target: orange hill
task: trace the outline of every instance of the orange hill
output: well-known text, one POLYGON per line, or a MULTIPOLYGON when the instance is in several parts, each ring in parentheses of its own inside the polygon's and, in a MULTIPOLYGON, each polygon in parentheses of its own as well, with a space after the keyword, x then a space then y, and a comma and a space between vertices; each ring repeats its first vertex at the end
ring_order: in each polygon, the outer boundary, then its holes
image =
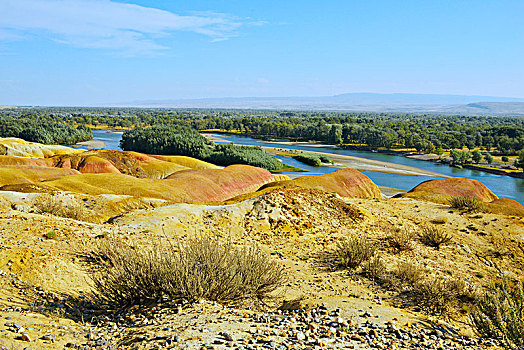
POLYGON ((349 168, 345 168, 328 174, 316 176, 309 175, 299 177, 293 180, 279 182, 268 186, 296 186, 304 188, 321 190, 329 193, 334 192, 343 197, 356 198, 383 198, 378 186, 371 181, 368 177, 361 172, 357 170, 349 168))
POLYGON ((462 196, 474 198, 484 203, 483 206, 486 211, 499 214, 519 216, 524 216, 524 206, 514 200, 506 198, 499 198, 483 184, 477 180, 462 178, 449 178, 447 179, 439 179, 426 181, 420 184, 408 192, 398 195, 400 197, 406 197, 426 201, 430 201, 440 203, 447 204, 449 199, 453 196, 462 196))
POLYGON ((400 195, 400 196, 442 203, 447 203, 447 200, 452 196, 462 196, 471 197, 483 202, 490 202, 499 198, 483 184, 477 180, 462 178, 448 178, 446 179, 438 179, 425 181, 418 185, 408 192, 400 195))

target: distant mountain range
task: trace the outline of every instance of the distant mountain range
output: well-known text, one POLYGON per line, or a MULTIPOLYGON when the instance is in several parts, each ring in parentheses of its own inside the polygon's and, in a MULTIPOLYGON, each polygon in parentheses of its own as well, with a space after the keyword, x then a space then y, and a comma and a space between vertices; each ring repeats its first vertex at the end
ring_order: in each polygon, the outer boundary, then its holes
POLYGON ((310 97, 253 97, 231 98, 214 98, 192 99, 135 101, 130 103, 118 104, 118 106, 182 108, 268 109, 309 110, 373 111, 384 112, 415 112, 479 114, 513 114, 517 115, 524 114, 524 98, 517 98, 486 96, 451 95, 439 94, 421 94, 399 93, 388 94, 372 93, 348 93, 332 96, 310 97))

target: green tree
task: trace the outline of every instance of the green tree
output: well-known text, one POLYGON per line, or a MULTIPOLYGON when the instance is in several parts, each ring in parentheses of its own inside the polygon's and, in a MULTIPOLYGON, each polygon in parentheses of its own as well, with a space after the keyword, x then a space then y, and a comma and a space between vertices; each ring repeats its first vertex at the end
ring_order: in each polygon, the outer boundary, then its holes
POLYGON ((488 162, 486 163, 491 164, 493 161, 493 157, 490 153, 486 153, 486 156, 485 154, 484 159, 488 162))
POLYGON ((501 158, 502 162, 507 163, 509 162, 509 158, 506 156, 502 156, 501 158))
POLYGON ((461 157, 461 153, 460 151, 456 149, 452 149, 450 152, 450 155, 454 163, 456 163, 460 161, 461 157))
POLYGON ((472 153, 472 160, 476 163, 478 164, 482 159, 482 155, 478 150, 474 150, 472 153))
POLYGON ((343 139, 342 137, 343 133, 342 129, 342 125, 334 124, 331 127, 329 134, 329 143, 338 145, 343 143, 343 139))

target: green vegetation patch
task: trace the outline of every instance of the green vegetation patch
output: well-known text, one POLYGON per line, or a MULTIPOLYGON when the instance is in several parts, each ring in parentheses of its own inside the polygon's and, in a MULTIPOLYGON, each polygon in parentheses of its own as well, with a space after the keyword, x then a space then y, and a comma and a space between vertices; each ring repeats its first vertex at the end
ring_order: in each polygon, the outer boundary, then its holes
POLYGON ((245 164, 260 167, 272 171, 278 171, 283 168, 283 164, 277 159, 271 156, 259 147, 247 146, 239 146, 231 144, 221 144, 215 145, 204 137, 194 130, 184 126, 172 126, 159 125, 149 128, 141 129, 137 128, 125 131, 120 144, 122 148, 127 151, 134 151, 151 154, 172 155, 179 155, 188 156, 224 166, 235 164, 245 164))

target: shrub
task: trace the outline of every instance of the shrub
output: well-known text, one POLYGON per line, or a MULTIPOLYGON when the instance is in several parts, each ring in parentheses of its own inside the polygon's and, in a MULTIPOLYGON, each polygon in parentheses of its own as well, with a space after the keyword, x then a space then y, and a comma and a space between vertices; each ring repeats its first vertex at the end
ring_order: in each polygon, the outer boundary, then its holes
POLYGON ((55 196, 49 195, 50 196, 45 195, 38 198, 34 203, 37 213, 43 214, 45 213, 53 215, 58 216, 69 218, 76 220, 81 220, 85 219, 87 215, 87 210, 83 206, 76 203, 65 203, 55 196))
POLYGON ((337 242, 336 253, 335 253, 341 265, 347 268, 354 269, 358 267, 364 262, 370 259, 375 253, 375 249, 367 239, 363 238, 351 238, 349 239, 342 239, 337 242))
POLYGON ((327 155, 323 154, 319 154, 317 155, 318 157, 322 163, 333 163, 327 155))
POLYGON ((420 236, 421 242, 426 245, 439 249, 441 245, 449 243, 452 239, 451 235, 447 234, 442 228, 435 226, 427 226, 422 229, 420 236))
POLYGON ((238 248, 229 243, 220 244, 216 239, 206 237, 191 239, 176 246, 160 246, 156 245, 151 248, 140 248, 121 243, 101 244, 88 254, 91 260, 102 264, 103 268, 91 270, 96 295, 100 301, 111 305, 124 306, 138 303, 142 300, 155 300, 163 297, 180 298, 196 301, 202 299, 221 302, 231 302, 243 299, 263 299, 283 283, 283 269, 254 245, 238 248))
POLYGON ((363 270, 364 275, 371 279, 375 280, 382 281, 386 278, 387 274, 386 267, 382 259, 377 255, 372 256, 364 265, 363 270))
POLYGON ((402 284, 406 284, 410 286, 414 286, 415 284, 419 283, 424 279, 425 275, 423 268, 416 264, 410 261, 404 262, 399 262, 395 271, 394 270, 395 275, 399 280, 402 284))
POLYGON ((54 231, 50 231, 44 234, 44 238, 49 239, 56 239, 57 237, 57 233, 54 231))
POLYGON ((452 307, 457 305, 460 301, 468 301, 473 299, 473 291, 464 281, 456 279, 447 279, 440 277, 433 277, 414 284, 414 290, 418 304, 438 313, 447 313, 452 307))
POLYGON ((475 212, 484 210, 483 209, 483 207, 482 202, 473 197, 463 196, 452 196, 448 201, 449 205, 453 208, 470 212, 475 212))
POLYGON ((507 349, 515 350, 520 349, 524 349, 524 282, 520 281, 512 285, 509 281, 503 280, 502 282, 495 285, 487 292, 478 298, 470 316, 474 327, 480 335, 498 339, 503 345, 507 349))
POLYGON ((413 250, 413 233, 407 229, 403 229, 393 233, 388 237, 391 246, 399 251, 399 252, 404 251, 413 250))

